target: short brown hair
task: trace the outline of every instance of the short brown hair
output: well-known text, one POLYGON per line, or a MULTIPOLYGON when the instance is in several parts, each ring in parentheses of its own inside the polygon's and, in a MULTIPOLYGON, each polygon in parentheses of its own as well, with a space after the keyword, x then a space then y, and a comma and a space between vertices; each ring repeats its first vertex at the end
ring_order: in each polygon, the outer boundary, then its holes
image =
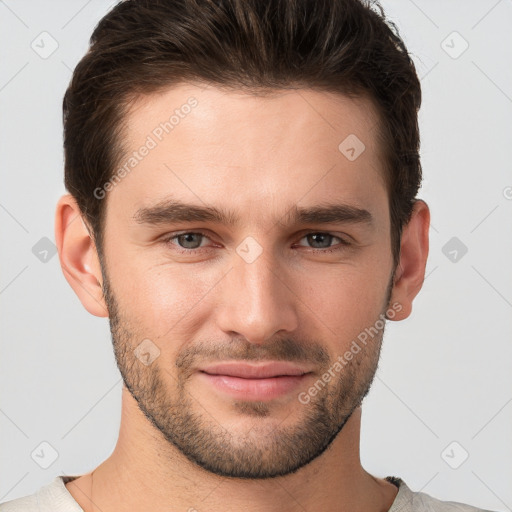
POLYGON ((65 184, 92 230, 98 252, 101 260, 106 201, 97 198, 94 191, 110 180, 123 155, 123 131, 126 112, 131 101, 140 94, 150 94, 180 83, 199 82, 256 93, 273 90, 296 88, 309 88, 371 99, 379 115, 379 138, 382 142, 385 177, 388 189, 392 250, 395 266, 398 262, 402 228, 409 220, 421 180, 417 113, 421 103, 421 88, 413 63, 395 25, 386 18, 383 9, 375 2, 360 0, 127 0, 119 3, 98 23, 91 37, 89 50, 76 67, 63 101, 65 184))

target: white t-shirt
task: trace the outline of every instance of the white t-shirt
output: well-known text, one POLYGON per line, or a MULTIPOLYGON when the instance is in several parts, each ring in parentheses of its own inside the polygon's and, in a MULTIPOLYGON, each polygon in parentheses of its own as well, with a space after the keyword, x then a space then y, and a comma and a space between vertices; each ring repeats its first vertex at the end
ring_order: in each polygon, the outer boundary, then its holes
MULTIPOLYGON (((5 502, 0 504, 0 512, 83 512, 83 510, 74 499, 65 486, 69 482, 79 477, 77 476, 56 476, 53 481, 42 487, 34 494, 5 502)), ((397 486, 399 490, 391 507, 388 512, 492 512, 465 504, 451 501, 440 501, 423 492, 415 492, 410 489, 403 480, 397 477, 389 476, 385 479, 397 486)))

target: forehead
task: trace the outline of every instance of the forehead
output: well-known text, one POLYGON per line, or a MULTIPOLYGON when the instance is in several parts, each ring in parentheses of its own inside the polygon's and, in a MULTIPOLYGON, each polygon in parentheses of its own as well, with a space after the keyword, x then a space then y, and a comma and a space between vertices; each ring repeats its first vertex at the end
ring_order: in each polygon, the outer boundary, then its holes
POLYGON ((298 204, 311 205, 319 202, 330 203, 344 199, 355 206, 362 206, 380 197, 386 202, 386 184, 377 133, 378 118, 371 102, 365 98, 352 99, 344 95, 305 89, 279 91, 257 96, 242 91, 195 84, 182 84, 155 94, 139 97, 132 105, 127 114, 123 141, 126 152, 114 174, 122 174, 108 193, 109 211, 123 211, 126 218, 142 207, 154 205, 171 197, 184 201, 211 205, 231 205, 238 211, 262 220, 263 210, 283 212, 298 204))

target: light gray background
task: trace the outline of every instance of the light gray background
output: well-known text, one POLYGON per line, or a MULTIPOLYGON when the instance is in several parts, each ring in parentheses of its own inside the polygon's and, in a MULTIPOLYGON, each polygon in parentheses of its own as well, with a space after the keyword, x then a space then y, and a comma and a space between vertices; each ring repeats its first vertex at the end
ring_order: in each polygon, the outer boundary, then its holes
MULTIPOLYGON (((364 404, 361 447, 363 466, 375 476, 398 475, 414 490, 421 490, 439 498, 468 503, 493 510, 512 510, 512 269, 512 67, 512 3, 507 0, 455 1, 389 0, 382 3, 391 19, 396 22, 416 63, 423 87, 423 104, 420 114, 424 183, 419 195, 431 208, 430 252, 426 279, 409 320, 387 323, 382 357, 375 383, 364 404), (469 456, 456 470, 449 466, 459 464, 467 450, 469 456)), ((84 309, 63 276, 57 255, 43 252, 54 238, 54 215, 57 198, 64 193, 61 110, 62 98, 74 67, 85 52, 94 26, 114 3, 100 0, 47 2, 0 0, 0 150, 2 181, 0 192, 1 243, 0 308, 2 316, 0 374, 0 502, 33 492, 59 474, 81 474, 89 471, 110 455, 117 439, 120 416, 121 379, 113 356, 107 319, 93 317, 84 309), (44 59, 30 45, 42 52, 50 52, 53 38, 59 47, 44 59), (53 449, 59 455, 52 463, 53 449)))

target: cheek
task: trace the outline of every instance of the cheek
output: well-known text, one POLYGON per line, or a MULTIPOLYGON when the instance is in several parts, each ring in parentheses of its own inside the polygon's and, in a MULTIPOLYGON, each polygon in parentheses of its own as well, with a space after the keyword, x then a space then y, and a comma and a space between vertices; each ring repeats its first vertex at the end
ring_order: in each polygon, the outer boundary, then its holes
POLYGON ((388 277, 385 273, 366 268, 351 266, 340 267, 335 273, 332 268, 324 273, 320 273, 300 281, 301 299, 305 305, 301 310, 306 317, 310 317, 327 339, 332 339, 337 354, 366 328, 374 324, 382 311, 388 277))
POLYGON ((118 268, 116 279, 118 283, 116 290, 124 306, 123 312, 139 332, 143 332, 148 338, 161 339, 169 339, 176 338, 186 328, 190 339, 191 320, 197 322, 203 300, 208 298, 208 294, 215 286, 218 280, 212 271, 200 271, 196 265, 158 265, 150 267, 143 265, 141 261, 132 262, 123 269, 118 268), (122 277, 130 275, 129 279, 122 277))

